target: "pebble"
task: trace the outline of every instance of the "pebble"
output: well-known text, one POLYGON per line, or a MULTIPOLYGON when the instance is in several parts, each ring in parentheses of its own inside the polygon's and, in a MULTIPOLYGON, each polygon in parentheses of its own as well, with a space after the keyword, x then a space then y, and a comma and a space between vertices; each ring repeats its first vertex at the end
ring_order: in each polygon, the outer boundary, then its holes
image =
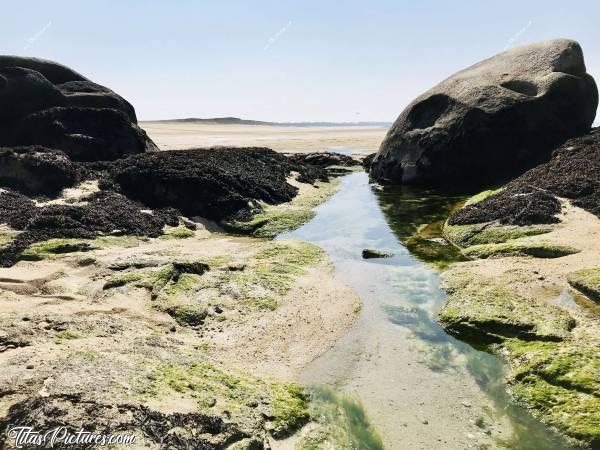
POLYGON ((34 365, 30 364, 26 366, 26 369, 30 369, 28 370, 34 369, 34 365))
POLYGON ((171 332, 175 332, 177 331, 176 326, 172 325, 174 326, 171 326, 170 330, 171 332))

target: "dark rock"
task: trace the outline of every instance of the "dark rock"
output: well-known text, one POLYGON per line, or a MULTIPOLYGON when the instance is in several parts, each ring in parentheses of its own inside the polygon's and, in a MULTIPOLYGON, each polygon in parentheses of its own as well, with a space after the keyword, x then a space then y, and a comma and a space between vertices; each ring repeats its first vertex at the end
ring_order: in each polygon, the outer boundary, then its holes
POLYGON ((449 220, 450 225, 485 223, 496 220, 503 224, 524 225, 554 223, 558 222, 557 214, 561 211, 560 203, 557 197, 570 199, 574 205, 582 208, 600 217, 600 128, 595 128, 587 135, 569 140, 556 150, 549 161, 534 168, 507 184, 502 191, 474 204, 467 206, 453 214, 449 220))
MULTIPOLYGON (((139 404, 107 403, 98 402, 79 394, 65 394, 41 397, 32 395, 11 405, 4 417, 0 418, 0 447, 7 448, 14 444, 9 437, 8 430, 15 426, 31 427, 35 430, 47 430, 64 426, 73 434, 82 429, 99 434, 112 435, 116 433, 126 435, 136 434, 135 444, 140 447, 212 450, 221 449, 250 436, 239 424, 225 422, 220 416, 197 413, 180 413, 164 414, 139 404)), ((76 445, 80 449, 90 449, 99 447, 92 442, 87 444, 76 445)))
POLYGON ((370 171, 372 163, 376 155, 376 153, 373 153, 366 156, 362 159, 362 165, 364 169, 368 172, 370 171))
POLYGON ((363 259, 384 258, 388 258, 393 256, 393 253, 388 252, 386 251, 375 249, 363 249, 362 251, 362 255, 363 259))
POLYGON ((556 216, 561 210, 561 204, 554 196, 531 185, 511 187, 493 195, 482 201, 458 210, 449 220, 449 225, 461 225, 483 223, 494 221, 498 221, 502 224, 509 225, 525 225, 558 223, 556 216))
POLYGON ((257 201, 263 201, 270 204, 277 204, 291 200, 297 193, 297 189, 286 181, 293 171, 300 173, 299 181, 312 183, 318 179, 327 179, 327 173, 319 168, 293 162, 283 155, 266 148, 211 148, 149 153, 134 155, 126 159, 115 161, 110 170, 111 175, 116 185, 127 195, 142 202, 152 208, 168 206, 176 208, 188 216, 199 216, 213 220, 220 220, 242 215, 258 208, 257 201))
POLYGON ((312 153, 301 153, 288 155, 291 161, 302 164, 308 164, 324 168, 331 166, 341 166, 348 167, 360 165, 360 161, 355 159, 350 156, 333 152, 314 152, 312 153))
POLYGON ((9 191, 0 193, 0 223, 5 223, 15 229, 25 231, 16 236, 11 243, 0 249, 0 266, 5 267, 14 264, 18 259, 21 252, 33 243, 53 238, 94 238, 100 235, 131 235, 156 237, 161 236, 164 225, 176 225, 178 221, 178 213, 171 209, 159 209, 150 214, 143 212, 144 207, 119 194, 111 192, 102 192, 96 193, 87 198, 87 204, 82 206, 54 204, 38 207, 34 202, 23 195, 9 191))
POLYGON ((76 179, 76 172, 74 166, 64 153, 42 147, 32 147, 0 148, 0 187, 8 187, 29 194, 40 194, 51 196, 56 194, 66 187, 73 185, 76 179))
POLYGON ((0 132, 0 145, 10 146, 29 145, 41 145, 62 150, 73 159, 83 161, 113 160, 130 154, 156 150, 156 146, 138 126, 134 108, 124 99, 106 87, 96 84, 68 68, 57 63, 31 58, 0 56, 0 132))
POLYGON ((23 57, 7 55, 0 55, 0 69, 15 67, 20 67, 29 69, 38 72, 42 75, 49 81, 54 84, 59 84, 74 81, 87 81, 87 79, 80 74, 65 66, 55 62, 37 58, 23 57))
POLYGON ((416 99, 403 111, 389 131, 372 164, 371 176, 378 181, 396 183, 417 183, 434 185, 459 184, 481 185, 504 179, 517 174, 548 158, 550 150, 569 138, 587 132, 594 119, 598 102, 598 92, 594 80, 586 71, 581 47, 574 41, 559 39, 514 48, 479 63, 455 74, 416 99))
POLYGON ((73 107, 55 107, 31 114, 22 121, 17 129, 15 140, 20 143, 27 144, 40 144, 63 150, 72 160, 79 161, 115 160, 133 154, 157 150, 157 148, 142 129, 130 121, 126 114, 116 109, 104 109, 73 107))
POLYGON ((177 282, 181 275, 185 273, 191 274, 202 275, 206 272, 210 270, 209 265, 205 263, 194 261, 177 261, 173 263, 173 271, 172 280, 177 282))
POLYGON ((58 89, 66 96, 67 103, 71 106, 77 107, 104 108, 119 110, 126 114, 131 123, 137 123, 137 119, 134 108, 131 104, 108 88, 97 84, 91 81, 72 81, 58 85, 58 89))

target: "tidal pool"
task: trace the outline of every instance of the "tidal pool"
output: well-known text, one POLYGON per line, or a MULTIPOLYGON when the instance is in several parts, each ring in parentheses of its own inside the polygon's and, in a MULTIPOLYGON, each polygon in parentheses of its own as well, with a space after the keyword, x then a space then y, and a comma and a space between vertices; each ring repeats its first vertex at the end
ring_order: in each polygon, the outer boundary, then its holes
POLYGON ((340 192, 318 208, 315 219, 293 232, 282 235, 277 239, 300 239, 318 244, 328 252, 334 264, 336 276, 357 291, 363 303, 358 322, 345 338, 305 369, 301 382, 312 387, 313 413, 329 426, 324 429, 332 435, 326 439, 333 448, 372 449, 427 449, 500 448, 536 450, 569 449, 564 440, 537 421, 524 409, 513 403, 506 391, 502 362, 495 356, 475 349, 446 334, 436 320, 437 312, 445 300, 445 293, 439 288, 439 273, 448 263, 463 259, 458 251, 440 238, 440 225, 454 206, 465 197, 459 195, 412 189, 379 189, 369 184, 366 173, 354 173, 343 177, 340 192), (367 247, 394 253, 392 258, 364 260, 360 254, 367 247))

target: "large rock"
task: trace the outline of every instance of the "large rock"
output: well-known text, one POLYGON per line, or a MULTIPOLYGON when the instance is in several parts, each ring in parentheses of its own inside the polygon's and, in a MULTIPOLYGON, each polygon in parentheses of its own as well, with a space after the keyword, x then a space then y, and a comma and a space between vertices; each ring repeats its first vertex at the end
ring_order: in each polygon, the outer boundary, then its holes
POLYGON ((189 216, 199 216, 214 220, 220 220, 241 216, 258 207, 259 202, 274 204, 290 201, 299 190, 287 182, 293 172, 298 172, 298 181, 311 182, 328 177, 322 168, 295 162, 282 154, 266 148, 210 148, 147 153, 116 161, 109 166, 112 178, 124 194, 153 208, 162 207, 174 207, 189 216))
POLYGON ((587 132, 594 119, 598 102, 598 91, 593 79, 586 71, 582 50, 576 41, 558 39, 515 48, 492 57, 453 75, 416 99, 403 111, 387 134, 371 166, 371 176, 378 181, 396 183, 418 183, 434 185, 451 184, 484 184, 517 174, 547 158, 551 149, 568 138, 587 132))
POLYGON ((0 148, 0 187, 8 187, 27 194, 41 194, 50 196, 55 194, 64 188, 73 185, 76 179, 76 171, 71 162, 64 153, 41 147, 18 147, 16 148, 0 148))
POLYGON ((60 149, 75 160, 87 161, 112 160, 129 155, 158 149, 137 124, 136 114, 132 105, 110 89, 95 83, 66 67, 50 61, 12 56, 0 56, 0 145, 10 146, 27 145, 41 145, 60 149))

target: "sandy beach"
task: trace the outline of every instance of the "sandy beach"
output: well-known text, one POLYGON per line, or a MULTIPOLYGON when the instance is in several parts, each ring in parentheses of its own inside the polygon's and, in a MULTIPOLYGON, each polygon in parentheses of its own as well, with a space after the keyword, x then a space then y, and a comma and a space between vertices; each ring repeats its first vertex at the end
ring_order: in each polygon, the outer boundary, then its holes
POLYGON ((278 151, 291 152, 335 151, 342 153, 349 153, 368 154, 376 151, 387 131, 386 127, 352 126, 295 127, 287 126, 202 124, 185 122, 149 122, 140 122, 140 126, 144 129, 161 150, 169 150, 199 147, 226 146, 256 146, 267 147, 278 151))

